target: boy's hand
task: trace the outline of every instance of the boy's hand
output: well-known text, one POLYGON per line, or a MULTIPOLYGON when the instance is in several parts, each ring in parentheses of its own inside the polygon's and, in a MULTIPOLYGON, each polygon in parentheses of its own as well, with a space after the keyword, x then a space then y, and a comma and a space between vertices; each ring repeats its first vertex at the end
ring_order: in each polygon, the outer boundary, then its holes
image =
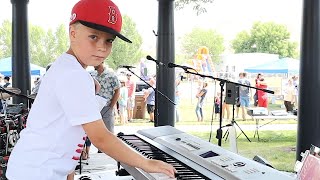
POLYGON ((163 173, 167 175, 171 178, 175 178, 175 173, 177 172, 173 166, 169 164, 162 161, 149 159, 146 159, 143 165, 142 169, 147 172, 152 173, 163 173))

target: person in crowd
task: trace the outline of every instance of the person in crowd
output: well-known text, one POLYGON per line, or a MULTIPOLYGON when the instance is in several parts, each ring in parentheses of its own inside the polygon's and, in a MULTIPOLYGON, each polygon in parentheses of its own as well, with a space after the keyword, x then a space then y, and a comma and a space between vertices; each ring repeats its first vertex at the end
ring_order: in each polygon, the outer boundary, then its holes
POLYGON ((214 98, 214 105, 215 119, 217 119, 217 117, 220 113, 221 112, 220 105, 220 100, 221 102, 220 97, 221 96, 220 92, 217 92, 214 98))
POLYGON ((101 87, 100 91, 96 94, 106 99, 106 104, 104 108, 103 108, 101 112, 102 118, 108 130, 113 133, 114 131, 114 108, 119 98, 120 94, 120 82, 116 74, 112 69, 107 67, 104 63, 102 63, 94 67, 95 71, 89 73, 91 74, 93 78, 97 80, 101 86, 101 87))
MULTIPOLYGON (((10 81, 10 77, 9 76, 5 76, 4 78, 4 82, 3 87, 4 88, 12 87, 10 81)), ((5 104, 12 104, 12 98, 11 97, 7 99, 2 101, 2 107, 5 107, 4 103, 5 104)))
POLYGON ((176 87, 175 88, 175 113, 176 117, 175 115, 175 122, 179 122, 180 118, 179 109, 180 97, 181 91, 180 87, 181 81, 181 76, 180 76, 176 79, 175 83, 176 87))
MULTIPOLYGON (((94 145, 99 149, 113 158, 130 166, 140 168, 147 172, 164 173, 173 178, 176 171, 173 166, 162 161, 147 158, 141 155, 130 148, 105 127, 103 120, 95 93, 95 84, 91 75, 85 70, 87 66, 100 66, 109 55, 111 51, 113 43, 116 37, 128 42, 132 42, 120 34, 122 22, 121 14, 117 6, 110 0, 80 0, 72 9, 69 31, 70 48, 54 61, 50 69, 43 78, 38 93, 37 97, 29 113, 26 127, 20 134, 20 138, 10 155, 8 163, 6 175, 9 180, 60 180, 73 179, 72 173, 79 161, 83 144, 86 136, 88 136, 94 145)), ((108 106, 113 105, 109 103, 108 106)))
MULTIPOLYGON (((254 102, 254 106, 257 107, 258 105, 258 90, 256 90, 256 91, 253 98, 254 102)), ((255 87, 259 86, 257 84, 260 79, 263 75, 260 73, 258 73, 256 78, 255 81, 255 87)))
POLYGON ((128 96, 128 89, 125 85, 125 82, 123 81, 121 81, 121 85, 120 92, 119 101, 118 99, 119 109, 120 123, 123 124, 127 123, 128 121, 127 116, 127 112, 128 96))
POLYGON ((150 120, 148 121, 150 122, 154 122, 154 118, 155 102, 155 93, 154 89, 156 86, 156 81, 154 77, 150 79, 149 83, 152 87, 147 88, 149 89, 144 89, 144 98, 147 105, 147 111, 149 115, 150 120))
MULTIPOLYGON (((41 83, 41 79, 43 78, 39 78, 35 83, 35 86, 33 87, 31 92, 33 93, 30 93, 36 96, 39 90, 40 85, 41 83)), ((49 63, 46 67, 46 72, 49 70, 52 64, 53 63, 49 63)))
POLYGON ((293 84, 292 79, 289 79, 284 91, 284 104, 286 108, 287 113, 288 112, 292 112, 293 110, 296 97, 296 90, 293 84))
MULTIPOLYGON (((115 112, 114 111, 118 100, 120 95, 120 82, 117 76, 111 68, 107 68, 104 64, 105 63, 102 63, 94 67, 95 71, 91 72, 90 73, 93 78, 97 80, 101 87, 99 92, 96 94, 105 100, 105 105, 101 111, 101 115, 104 123, 107 128, 110 132, 114 133, 115 112)), ((90 142, 89 136, 86 140, 86 145, 85 152, 88 152, 83 154, 83 159, 88 159, 89 154, 91 145, 91 140, 90 142)), ((101 153, 100 149, 98 152, 101 153)))
POLYGON ((207 89, 208 84, 209 83, 205 82, 204 81, 202 89, 200 91, 196 96, 198 98, 198 102, 196 108, 196 113, 198 122, 202 122, 203 120, 203 112, 202 108, 204 103, 204 100, 206 96, 208 90, 207 89))
MULTIPOLYGON (((249 108, 251 93, 251 89, 248 87, 243 86, 239 86, 239 103, 242 111, 242 116, 243 120, 246 120, 246 113, 248 106, 249 108)), ((241 84, 249 86, 251 86, 250 82, 246 77, 247 74, 244 72, 240 73, 239 74, 239 78, 238 83, 241 84)), ((238 115, 239 111, 240 108, 237 108, 237 113, 238 115)))
POLYGON ((126 86, 128 89, 128 96, 127 109, 127 113, 128 121, 131 122, 133 118, 133 112, 135 105, 135 97, 136 83, 132 80, 131 79, 131 74, 127 73, 127 77, 126 86))
POLYGON ((3 86, 4 88, 11 87, 10 78, 9 76, 5 76, 4 79, 4 85, 3 86))
MULTIPOLYGON (((227 120, 230 120, 230 105, 226 103, 226 98, 225 100, 226 96, 226 91, 224 91, 223 94, 223 101, 221 113, 222 113, 222 118, 225 118, 225 116, 227 120)), ((226 85, 225 88, 226 90, 226 85)))
POLYGON ((149 79, 148 74, 147 70, 148 70, 145 62, 145 58, 141 58, 140 63, 140 76, 143 80, 148 81, 149 81, 150 77, 149 79))
MULTIPOLYGON (((266 92, 261 90, 257 90, 258 104, 259 107, 263 107, 267 108, 268 106, 268 96, 266 92)), ((256 80, 256 87, 262 89, 267 89, 267 83, 266 83, 264 78, 263 75, 260 75, 259 79, 256 80)))
POLYGON ((41 78, 40 77, 36 77, 34 81, 34 86, 39 82, 41 78))
POLYGON ((292 78, 294 89, 295 87, 295 105, 297 109, 298 107, 299 93, 299 80, 298 76, 293 76, 292 78))

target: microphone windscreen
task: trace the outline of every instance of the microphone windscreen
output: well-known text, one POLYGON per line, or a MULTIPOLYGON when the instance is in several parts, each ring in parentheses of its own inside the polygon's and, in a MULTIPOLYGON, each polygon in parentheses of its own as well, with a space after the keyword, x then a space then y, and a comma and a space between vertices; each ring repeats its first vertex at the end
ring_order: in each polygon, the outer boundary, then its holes
POLYGON ((149 60, 155 60, 149 55, 148 55, 145 57, 149 60))

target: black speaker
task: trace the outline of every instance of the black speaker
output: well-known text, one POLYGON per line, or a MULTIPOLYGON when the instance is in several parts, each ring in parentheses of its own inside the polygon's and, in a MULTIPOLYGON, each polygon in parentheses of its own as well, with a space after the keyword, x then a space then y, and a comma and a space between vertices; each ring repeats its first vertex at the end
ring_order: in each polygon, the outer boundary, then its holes
POLYGON ((225 100, 226 104, 236 104, 238 100, 239 96, 239 86, 238 86, 233 83, 226 83, 226 93, 225 100))

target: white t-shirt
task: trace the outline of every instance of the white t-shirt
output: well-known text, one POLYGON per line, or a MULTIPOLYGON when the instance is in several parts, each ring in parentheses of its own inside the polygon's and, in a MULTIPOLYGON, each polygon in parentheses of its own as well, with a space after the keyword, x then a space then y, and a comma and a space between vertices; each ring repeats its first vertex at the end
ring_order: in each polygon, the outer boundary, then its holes
POLYGON ((11 153, 6 174, 8 179, 13 180, 65 180, 68 174, 73 171, 78 163, 85 138, 85 133, 81 125, 90 122, 101 119, 99 108, 95 95, 95 88, 93 80, 89 73, 81 66, 74 56, 67 54, 63 54, 55 61, 42 80, 40 89, 31 109, 27 121, 27 127, 21 133, 21 137, 11 153))

